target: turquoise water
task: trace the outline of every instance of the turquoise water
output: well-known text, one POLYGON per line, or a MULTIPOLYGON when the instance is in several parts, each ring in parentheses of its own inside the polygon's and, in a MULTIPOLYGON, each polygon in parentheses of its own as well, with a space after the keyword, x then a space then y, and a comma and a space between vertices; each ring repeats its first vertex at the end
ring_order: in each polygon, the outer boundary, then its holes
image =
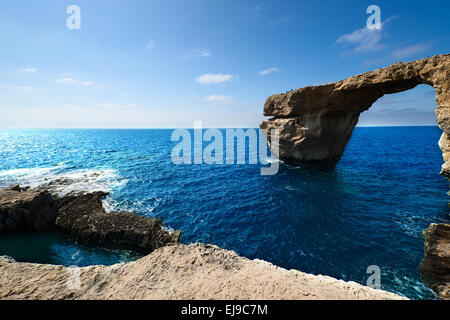
MULTIPOLYGON (((263 259, 288 269, 292 268, 315 274, 323 274, 364 284, 369 276, 366 272, 368 266, 377 265, 381 268, 381 288, 416 299, 433 298, 434 294, 422 283, 417 268, 423 256, 423 238, 421 232, 432 222, 449 222, 448 195, 448 181, 439 174, 442 157, 437 145, 441 132, 437 127, 386 127, 382 128, 356 128, 343 157, 334 171, 325 172, 308 170, 282 165, 276 176, 260 176, 260 165, 176 165, 171 162, 171 152, 176 143, 170 141, 172 130, 0 130, 0 187, 16 183, 35 186, 63 177, 71 180, 70 186, 61 186, 56 192, 66 192, 72 190, 108 190, 111 194, 103 203, 108 210, 129 210, 141 215, 161 217, 166 227, 183 230, 182 242, 189 243, 200 241, 231 249, 246 257, 263 259)), ((0 239, 0 254, 10 255, 21 261, 27 261, 75 265, 108 264, 135 259, 133 253, 80 246, 69 241, 62 235, 28 235, 0 239)))

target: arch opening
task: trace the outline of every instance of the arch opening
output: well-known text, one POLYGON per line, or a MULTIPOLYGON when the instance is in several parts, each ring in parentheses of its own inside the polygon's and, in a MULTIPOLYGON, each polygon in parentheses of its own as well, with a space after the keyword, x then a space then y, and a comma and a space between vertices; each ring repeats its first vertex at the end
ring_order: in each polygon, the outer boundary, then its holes
POLYGON ((356 127, 376 127, 387 126, 391 127, 398 126, 438 126, 435 112, 437 108, 436 97, 436 93, 433 87, 426 84, 420 84, 412 89, 392 94, 387 94, 378 99, 368 110, 361 113, 356 127))

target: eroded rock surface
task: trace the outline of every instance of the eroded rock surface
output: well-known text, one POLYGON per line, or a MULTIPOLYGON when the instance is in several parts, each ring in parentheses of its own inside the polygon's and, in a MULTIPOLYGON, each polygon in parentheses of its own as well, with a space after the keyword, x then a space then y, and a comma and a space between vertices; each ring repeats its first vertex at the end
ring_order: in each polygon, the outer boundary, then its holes
POLYGON ((99 199, 108 195, 104 192, 85 193, 73 192, 57 200, 59 214, 56 220, 56 225, 61 228, 66 232, 74 239, 80 242, 104 246, 114 246, 134 250, 142 251, 147 253, 166 245, 170 244, 174 244, 179 241, 180 231, 174 231, 171 235, 163 229, 162 220, 157 218, 149 218, 128 212, 112 212, 106 213, 99 199))
POLYGON ((54 227, 55 220, 58 212, 56 204, 51 194, 45 190, 29 190, 23 189, 19 185, 0 190, 0 235, 7 233, 26 231, 40 231, 54 227))
POLYGON ((425 239, 425 243, 424 258, 421 263, 420 268, 425 282, 444 299, 450 300, 450 224, 431 224, 428 229, 424 230, 423 234, 425 239))
POLYGON ((348 299, 403 299, 392 293, 374 289, 352 282, 347 282, 329 277, 311 275, 295 270, 286 270, 260 260, 250 260, 239 256, 232 251, 221 249, 215 246, 198 244, 186 245, 177 245, 162 248, 134 262, 119 264, 107 267, 103 266, 80 267, 80 287, 73 286, 73 270, 60 266, 24 263, 16 263, 9 259, 0 257, 0 299, 187 299, 348 299))
POLYGON ((163 227, 162 220, 158 218, 150 218, 127 212, 106 212, 100 202, 100 199, 108 194, 104 192, 85 193, 81 192, 72 192, 63 196, 58 196, 50 193, 46 188, 32 189, 22 189, 19 185, 0 190, 0 234, 11 233, 25 231, 62 230, 75 240, 86 244, 102 246, 109 246, 148 253, 162 246, 179 243, 180 231, 175 231, 170 234, 163 227))
POLYGON ((384 95, 409 90, 420 84, 427 84, 435 88, 438 107, 436 111, 437 121, 443 132, 440 145, 443 152, 445 163, 442 169, 442 174, 450 177, 450 156, 449 152, 450 122, 450 54, 445 54, 406 63, 397 63, 385 68, 357 75, 341 81, 318 86, 311 86, 302 88, 283 94, 274 95, 268 98, 264 107, 264 116, 274 116, 260 125, 261 129, 268 129, 268 139, 270 143, 270 129, 280 129, 280 159, 287 163, 297 165, 318 165, 324 167, 333 167, 341 157, 361 112, 368 110, 375 101, 384 95))

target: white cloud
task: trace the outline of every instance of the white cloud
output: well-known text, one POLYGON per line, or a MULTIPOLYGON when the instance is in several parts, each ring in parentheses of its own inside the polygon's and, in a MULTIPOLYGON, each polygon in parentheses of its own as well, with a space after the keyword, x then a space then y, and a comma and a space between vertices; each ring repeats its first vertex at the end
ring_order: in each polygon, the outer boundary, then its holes
POLYGON ((39 90, 35 88, 30 86, 16 86, 4 85, 0 85, 0 88, 3 88, 11 90, 23 92, 28 93, 33 93, 38 91, 39 90))
POLYGON ((147 50, 150 51, 153 49, 156 43, 153 41, 149 41, 146 47, 147 50))
POLYGON ((208 96, 204 99, 205 101, 220 104, 229 105, 234 103, 235 102, 233 98, 234 97, 229 96, 219 95, 213 95, 215 94, 208 96))
POLYGON ((91 81, 78 81, 76 80, 72 77, 67 77, 65 78, 61 78, 56 80, 56 82, 64 84, 73 85, 88 86, 92 86, 94 83, 91 81))
POLYGON ((271 68, 266 69, 259 72, 258 74, 259 76, 263 76, 274 72, 278 72, 280 71, 279 69, 275 67, 271 67, 271 68))
POLYGON ((16 70, 18 71, 16 72, 27 74, 36 72, 38 70, 35 68, 21 68, 16 70))
POLYGON ((80 111, 84 110, 82 106, 81 105, 71 104, 62 104, 57 108, 58 110, 67 111, 80 111))
POLYGON ((69 78, 62 78, 55 80, 59 83, 69 84, 74 85, 77 83, 72 77, 67 77, 69 78))
POLYGON ((210 74, 205 74, 200 76, 196 78, 196 81, 201 84, 215 84, 227 82, 231 81, 233 79, 233 75, 227 74, 222 74, 220 73, 216 74, 208 73, 210 74))
POLYGON ((97 104, 94 106, 105 108, 130 108, 137 107, 137 105, 135 104, 124 104, 106 103, 99 103, 101 104, 97 104))
POLYGON ((211 52, 209 50, 205 49, 193 49, 189 51, 185 56, 186 59, 197 58, 205 58, 210 56, 211 54, 211 52))
POLYGON ((427 50, 431 47, 431 42, 423 42, 421 43, 417 43, 417 44, 402 48, 397 49, 392 52, 391 55, 393 58, 400 59, 409 57, 427 50))
POLYGON ((363 53, 372 51, 376 51, 381 49, 385 46, 380 43, 382 37, 381 34, 382 30, 374 29, 368 29, 366 27, 355 31, 350 34, 342 35, 337 39, 336 43, 341 44, 355 44, 356 46, 353 52, 359 53, 363 53))
POLYGON ((383 29, 384 25, 399 16, 393 16, 384 21, 381 26, 381 29, 370 29, 366 27, 356 30, 349 34, 345 34, 341 36, 336 40, 335 44, 351 45, 355 45, 355 48, 352 50, 356 53, 365 53, 370 52, 377 51, 386 47, 386 44, 381 43, 382 38, 383 34, 383 29))

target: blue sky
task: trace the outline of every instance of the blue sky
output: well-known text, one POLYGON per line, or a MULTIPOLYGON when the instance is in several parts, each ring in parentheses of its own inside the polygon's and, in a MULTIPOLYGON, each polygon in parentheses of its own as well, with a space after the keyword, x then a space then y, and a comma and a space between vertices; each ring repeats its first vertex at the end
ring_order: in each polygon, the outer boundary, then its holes
MULTIPOLYGON (((0 61, 0 127, 94 127, 109 128, 192 127, 194 120, 202 120, 205 127, 256 127, 263 120, 262 111, 265 100, 270 95, 305 86, 331 82, 401 61, 407 61, 437 54, 450 52, 449 1, 277 1, 187 0, 173 1, 71 0, 11 0, 0 3, 0 37, 2 57, 0 61), (370 31, 365 28, 367 18, 366 7, 376 3, 381 9, 382 30, 370 31), (67 7, 73 4, 81 8, 81 30, 70 30, 66 27, 67 7)), ((367 112, 361 115, 360 125, 434 125, 435 98, 431 87, 423 85, 407 92, 383 97, 367 112)))

